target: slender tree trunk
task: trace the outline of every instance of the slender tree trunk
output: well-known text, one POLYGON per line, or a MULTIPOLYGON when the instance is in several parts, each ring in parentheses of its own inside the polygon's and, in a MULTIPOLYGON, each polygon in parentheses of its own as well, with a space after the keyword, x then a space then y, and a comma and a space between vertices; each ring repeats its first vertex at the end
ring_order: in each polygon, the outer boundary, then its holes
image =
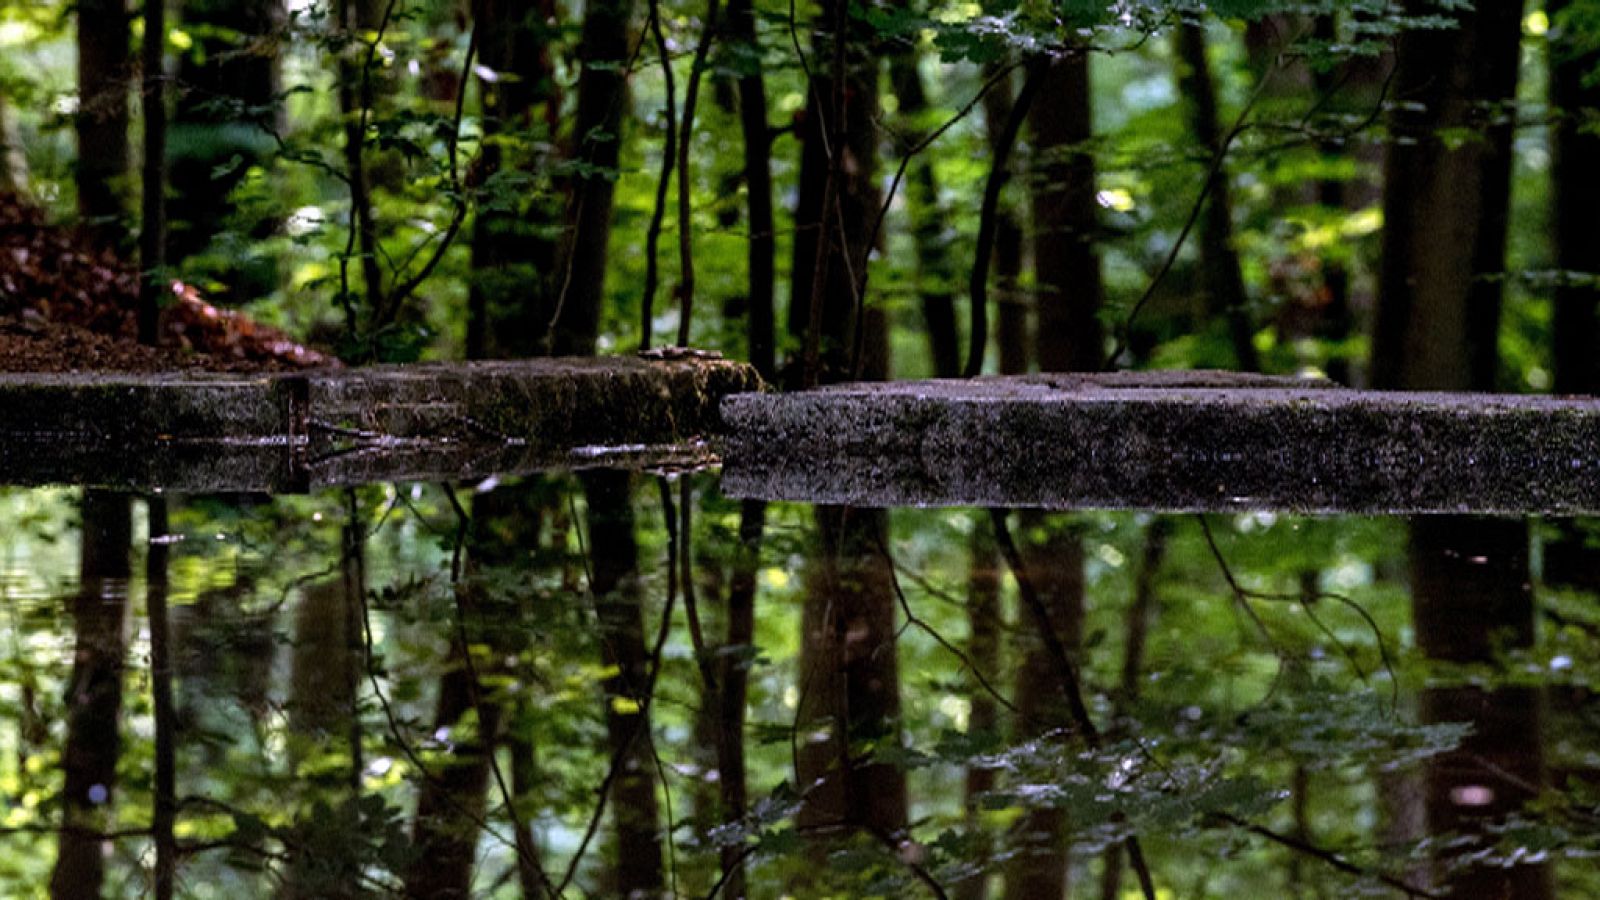
POLYGON ((452 750, 447 761, 433 767, 422 786, 417 807, 413 839, 417 855, 406 876, 406 895, 419 900, 464 900, 472 896, 472 881, 476 864, 480 823, 484 820, 493 749, 499 737, 500 717, 498 704, 476 702, 486 689, 464 662, 471 649, 458 640, 452 646, 449 672, 442 678, 434 719, 436 729, 447 730, 452 750), (462 726, 469 713, 476 713, 476 727, 462 726))
MULTIPOLYGON (((1349 337, 1354 327, 1354 318, 1351 306, 1351 267, 1337 255, 1323 262, 1322 274, 1323 290, 1313 329, 1315 336, 1327 342, 1341 343, 1349 337)), ((1352 191, 1347 190, 1347 182, 1332 178, 1323 178, 1316 183, 1316 202, 1324 208, 1343 210, 1349 208, 1352 191)), ((1354 72, 1315 68, 1311 73, 1312 87, 1318 102, 1331 97, 1342 88, 1339 79, 1342 74, 1346 80, 1356 80, 1354 72)), ((1353 383, 1350 360, 1340 357, 1329 360, 1327 375, 1339 383, 1349 385, 1353 383)), ((1314 26, 1316 39, 1332 42, 1338 39, 1335 19, 1331 14, 1318 16, 1314 26)), ((1343 141, 1328 140, 1319 144, 1319 152, 1328 160, 1348 155, 1343 141)))
POLYGON ((859 747, 867 742, 898 747, 899 709, 895 603, 885 549, 887 515, 881 510, 817 507, 816 516, 819 543, 816 560, 807 570, 800 671, 804 685, 799 718, 803 735, 822 728, 827 738, 804 741, 800 749, 800 784, 807 786, 806 801, 798 817, 802 827, 868 828, 894 835, 907 825, 906 781, 902 769, 860 754, 859 747))
POLYGON ((143 85, 142 108, 144 127, 142 178, 142 209, 140 239, 140 265, 143 272, 137 315, 138 338, 141 344, 153 345, 157 343, 160 305, 164 292, 166 257, 166 124, 164 54, 166 35, 164 0, 146 0, 142 52, 143 85))
MULTIPOLYGON (((844 0, 828 0, 822 7, 811 56, 814 60, 806 113, 798 133, 802 146, 799 199, 796 207, 788 332, 805 348, 797 366, 792 360, 788 380, 792 386, 842 380, 855 376, 853 354, 859 342, 867 353, 882 342, 868 319, 882 311, 869 307, 862 321, 857 321, 859 278, 869 259, 871 232, 878 211, 876 118, 879 114, 878 63, 862 24, 849 15, 844 0)), ((861 360, 865 368, 887 370, 886 360, 861 360)))
POLYGON ((172 900, 175 888, 178 852, 174 829, 177 807, 175 751, 176 745, 168 607, 168 570, 169 544, 155 539, 168 534, 167 501, 149 497, 146 501, 149 542, 146 563, 146 603, 150 638, 150 662, 154 739, 153 805, 151 827, 156 856, 153 877, 153 894, 157 900, 172 900))
MULTIPOLYGON (((912 160, 905 192, 916 259, 915 291, 921 302, 936 378, 954 378, 960 374, 961 364, 954 291, 958 283, 948 214, 941 200, 932 158, 926 151, 912 160)), ((892 55, 889 65, 891 82, 898 99, 904 152, 923 139, 932 126, 924 120, 930 108, 919 69, 920 54, 914 49, 892 55)))
POLYGON ((126 209, 123 202, 129 170, 129 157, 130 19, 124 0, 82 0, 77 5, 77 34, 79 103, 75 119, 78 154, 75 175, 79 214, 89 225, 92 234, 105 246, 120 246, 126 241, 126 209))
MULTIPOLYGON (((1593 162, 1600 157, 1600 136, 1593 131, 1593 117, 1600 106, 1600 86, 1592 78, 1600 57, 1594 49, 1593 26, 1584 22, 1570 0, 1555 0, 1546 7, 1556 23, 1549 40, 1550 100, 1555 115, 1551 177, 1555 265, 1561 270, 1600 280, 1600 174, 1593 162)), ((1563 394, 1600 394, 1600 323, 1597 319, 1600 287, 1592 283, 1559 285, 1555 291, 1554 340, 1554 391, 1563 394)))
MULTIPOLYGON (((887 516, 882 510, 818 507, 815 512, 819 552, 806 569, 801 658, 802 698, 797 717, 801 731, 822 731, 828 737, 803 743, 798 761, 800 783, 809 786, 798 818, 803 826, 864 827, 893 835, 906 826, 907 803, 904 773, 897 767, 857 755, 852 745, 871 736, 893 742, 899 732, 898 670, 894 638, 895 606, 887 557, 887 516)), ((791 385, 851 378, 859 362, 861 378, 880 381, 888 375, 887 329, 881 310, 867 308, 858 319, 858 277, 867 263, 878 201, 875 183, 879 67, 868 37, 839 0, 823 3, 814 37, 807 112, 801 128, 800 198, 796 213, 789 330, 804 348, 798 366, 790 365, 791 385)))
POLYGON ((744 156, 744 178, 747 192, 749 240, 748 255, 749 285, 747 335, 749 361, 766 380, 776 383, 775 322, 775 231, 772 194, 771 153, 772 134, 767 119, 767 101, 754 13, 750 0, 729 0, 727 26, 729 43, 742 49, 741 61, 748 68, 741 72, 737 82, 739 114, 744 156))
POLYGON ((0 191, 17 194, 26 194, 29 190, 29 167, 17 134, 17 125, 14 111, 4 92, 0 90, 0 191))
MULTIPOLYGON (((1206 208, 1199 227, 1202 279, 1211 315, 1224 318, 1239 369, 1256 372, 1261 365, 1253 343, 1254 328, 1249 316, 1247 295, 1233 233, 1233 206, 1230 183, 1225 167, 1217 167, 1208 185, 1206 208)), ((1181 92, 1187 97, 1190 126, 1198 143, 1209 152, 1209 166, 1225 152, 1220 124, 1217 92, 1208 59, 1204 23, 1188 20, 1180 25, 1174 38, 1181 67, 1178 81, 1181 92)))
MULTIPOLYGON (((726 634, 717 680, 720 686, 717 742, 719 782, 723 822, 732 823, 742 820, 748 809, 744 735, 749 669, 754 657, 755 600, 766 509, 764 501, 746 500, 741 503, 739 544, 729 583, 726 634)), ((741 847, 727 846, 721 852, 721 868, 729 877, 724 893, 735 900, 742 900, 747 894, 745 869, 741 847)))
MULTIPOLYGON (((1028 324, 1030 300, 1028 293, 1019 287, 1024 264, 1024 234, 1015 203, 1007 203, 1002 194, 996 231, 994 266, 996 273, 996 293, 1000 374, 1020 374, 1028 371, 1030 342, 1028 324)), ((986 141, 992 155, 998 154, 1006 122, 1011 118, 1014 105, 1014 78, 1008 78, 990 90, 983 98, 986 141)), ((1009 61, 1002 58, 987 65, 984 70, 985 80, 994 78, 1009 61)))
MULTIPOLYGON (((1454 14, 1458 28, 1405 31, 1399 44, 1384 197, 1384 256, 1373 365, 1375 385, 1389 389, 1492 390, 1495 384, 1501 284, 1510 203, 1511 119, 1503 109, 1515 99, 1522 4, 1508 1, 1454 14), (1475 140, 1447 142, 1441 131, 1466 128, 1476 132, 1475 140)), ((1527 648, 1534 638, 1526 522, 1438 515, 1412 520, 1410 555, 1413 616, 1419 648, 1429 660, 1495 666, 1498 647, 1527 648)), ((1484 826, 1520 808, 1542 779, 1541 692, 1528 687, 1429 687, 1420 698, 1423 722, 1466 721, 1474 727, 1459 749, 1428 760, 1425 808, 1430 834, 1454 832, 1488 841, 1484 826)), ((1548 866, 1448 865, 1460 846, 1441 849, 1439 879, 1454 896, 1549 897, 1548 866)))
POLYGON ((581 475, 588 501, 589 548, 593 575, 592 587, 601 631, 602 664, 616 673, 603 682, 605 713, 611 758, 622 763, 611 789, 609 805, 617 840, 616 897, 659 896, 664 884, 662 847, 646 693, 650 678, 650 650, 646 643, 637 546, 631 502, 631 477, 627 472, 593 471, 581 475))
POLYGON ((574 178, 568 203, 563 258, 565 270, 558 275, 557 301, 543 338, 545 351, 559 356, 591 352, 597 337, 604 293, 614 193, 614 173, 618 166, 627 85, 625 71, 629 50, 628 36, 633 0, 597 0, 586 7, 578 53, 582 66, 579 78, 573 157, 583 162, 586 172, 574 178))
POLYGON ((274 217, 252 222, 239 221, 240 209, 231 196, 253 167, 266 164, 275 150, 267 130, 281 131, 279 56, 277 51, 288 19, 283 0, 188 0, 180 5, 183 30, 197 42, 194 51, 180 55, 170 151, 167 157, 174 213, 168 254, 175 264, 208 251, 220 258, 205 261, 203 272, 226 287, 230 302, 243 302, 263 296, 277 287, 278 273, 274 260, 254 254, 246 242, 269 238, 279 226, 274 217), (220 233, 235 231, 242 240, 226 244, 215 243, 220 233))
MULTIPOLYGON (((346 493, 348 517, 342 529, 338 576, 306 585, 295 608, 287 709, 289 733, 294 737, 289 763, 297 768, 308 760, 307 748, 336 747, 339 740, 346 737, 350 763, 341 773, 314 766, 311 770, 325 773, 312 778, 311 790, 336 794, 344 787, 350 803, 359 798, 363 768, 359 728, 358 691, 364 660, 362 601, 365 585, 360 539, 365 526, 357 516, 353 490, 346 493)), ((360 894, 359 862, 318 856, 314 851, 293 853, 279 898, 352 897, 360 894)), ((316 847, 316 822, 303 827, 299 846, 316 847)))
POLYGON ((63 821, 56 864, 50 882, 50 895, 58 900, 99 897, 103 888, 106 842, 96 834, 112 829, 117 768, 121 748, 119 723, 126 636, 127 583, 130 573, 131 509, 128 495, 86 489, 81 500, 80 587, 71 603, 76 635, 72 672, 66 697, 67 733, 61 759, 65 777, 62 800, 63 821))
MULTIPOLYGON (((378 237, 366 161, 366 137, 363 125, 372 104, 372 86, 366 72, 367 48, 359 42, 344 50, 339 59, 338 92, 339 107, 344 121, 345 175, 348 185, 354 246, 363 280, 365 306, 375 315, 383 307, 385 292, 377 245, 378 237)), ((339 28, 349 34, 363 33, 359 0, 336 0, 337 22, 339 28)), ((359 323, 352 313, 356 303, 352 288, 342 299, 347 309, 347 326, 353 330, 359 323)))
MULTIPOLYGON (((1156 518, 1147 526, 1141 563, 1135 579, 1134 593, 1126 615, 1124 634, 1124 655, 1113 719, 1113 728, 1121 730, 1132 726, 1126 719, 1129 709, 1138 701, 1144 670, 1144 656, 1150 625, 1158 604, 1157 583, 1165 559, 1172 522, 1166 518, 1156 518)), ((1101 900, 1117 900, 1121 897, 1123 845, 1117 844, 1104 850, 1101 883, 1101 900)))
MULTIPOLYGON (((1039 318, 1034 351, 1042 371, 1093 371, 1103 367, 1104 335, 1098 319, 1103 292, 1099 257, 1094 246, 1096 215, 1094 162, 1085 145, 1092 136, 1088 56, 1076 50, 1051 61, 1039 94, 1051 101, 1035 103, 1029 113, 1036 155, 1031 190, 1036 231, 1034 251, 1039 318)), ((1046 535, 1041 542, 1024 545, 1025 560, 1063 645, 1074 653, 1079 645, 1084 607, 1083 552, 1080 537, 1059 518, 1035 512, 1023 513, 1026 533, 1046 535)), ((1012 836, 1016 854, 1005 869, 1007 898, 1064 897, 1067 887, 1066 811, 1053 808, 1033 808, 1021 817, 1012 836)), ((1042 640, 1019 638, 1021 659, 1017 681, 1018 737, 1025 739, 1070 722, 1054 680, 1055 665, 1042 640)))
POLYGON ((1037 160, 1032 193, 1035 230, 1035 274, 1039 286, 1037 356, 1042 371, 1096 371, 1104 365, 1104 334, 1098 318, 1103 295, 1100 261, 1095 245, 1097 212, 1094 159, 1084 144, 1092 137, 1088 53, 1080 49, 1067 53, 1051 63, 1039 92, 1051 102, 1034 103, 1030 111, 1037 160))
POLYGON ((1522 3, 1510 0, 1456 15, 1461 27, 1446 29, 1407 29, 1400 39, 1392 92, 1389 147, 1385 173, 1383 255, 1377 320, 1373 341, 1373 383, 1380 389, 1429 390, 1493 390, 1496 384, 1497 344, 1510 200, 1512 120, 1506 107, 1515 100, 1522 3), (1469 129, 1473 139, 1446 141, 1451 130, 1469 129))
POLYGON ((472 272, 468 303, 466 354, 471 359, 536 354, 552 314, 552 287, 560 213, 538 198, 525 201, 504 195, 517 189, 495 183, 500 172, 516 172, 533 177, 547 162, 535 147, 548 138, 548 118, 537 113, 560 107, 546 23, 556 14, 549 0, 474 0, 479 64, 496 75, 492 81, 479 77, 484 139, 478 167, 486 197, 475 220, 471 242, 472 272))
MULTIPOLYGON (((968 609, 969 636, 966 652, 973 668, 990 678, 1000 670, 1002 610, 1002 580, 1001 563, 987 515, 978 514, 973 516, 973 530, 969 540, 968 609)), ((992 837, 984 832, 980 816, 982 797, 997 785, 998 769, 970 764, 965 773, 963 790, 966 827, 978 837, 981 849, 976 860, 983 868, 976 874, 952 886, 952 895, 960 900, 983 900, 988 894, 987 858, 992 851, 992 837)), ((974 679, 968 689, 970 704, 967 732, 974 735, 996 734, 1001 726, 998 704, 974 679)))

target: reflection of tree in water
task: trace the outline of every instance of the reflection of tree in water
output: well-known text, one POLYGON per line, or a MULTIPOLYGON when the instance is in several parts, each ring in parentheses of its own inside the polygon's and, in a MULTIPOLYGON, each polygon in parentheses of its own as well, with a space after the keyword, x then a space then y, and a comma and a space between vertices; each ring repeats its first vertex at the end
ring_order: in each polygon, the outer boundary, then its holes
POLYGON ((50 885, 52 896, 62 898, 99 896, 104 878, 105 841, 99 835, 115 826, 115 795, 121 738, 127 592, 130 573, 131 507, 129 495, 86 489, 81 500, 79 590, 70 601, 75 635, 72 673, 67 688, 67 732, 61 756, 65 777, 62 797, 63 820, 57 861, 50 885))

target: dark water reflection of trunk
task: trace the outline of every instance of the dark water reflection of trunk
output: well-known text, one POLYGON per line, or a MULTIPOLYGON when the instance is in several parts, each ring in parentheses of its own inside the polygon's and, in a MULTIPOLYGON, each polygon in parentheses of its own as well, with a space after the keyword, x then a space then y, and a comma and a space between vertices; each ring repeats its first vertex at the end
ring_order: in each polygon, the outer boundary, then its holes
POLYGON ((119 724, 125 644, 124 630, 130 569, 131 509, 128 495, 86 489, 81 501, 80 588, 71 602, 75 631, 73 666, 67 695, 68 723, 62 762, 65 778, 63 794, 63 823, 56 865, 50 883, 51 897, 75 900, 99 896, 104 878, 105 839, 101 835, 113 825, 113 797, 120 746, 119 724))
MULTIPOLYGON (((1473 728, 1457 749, 1430 759, 1426 773, 1426 808, 1429 833, 1438 838, 1454 835, 1475 839, 1468 845, 1440 844, 1435 853, 1436 881, 1454 897, 1540 900, 1553 896, 1548 864, 1497 865, 1463 858, 1494 843, 1492 826, 1522 809, 1540 791, 1543 781, 1543 689, 1518 686, 1437 686, 1424 690, 1419 709, 1423 723, 1466 722, 1473 728)), ((1529 569, 1529 532, 1525 521, 1452 516, 1417 518, 1411 526, 1411 566, 1413 609, 1418 645, 1428 659, 1448 663, 1496 666, 1498 653, 1531 647, 1534 636, 1534 604, 1529 569)))
POLYGON ((868 828, 883 834, 896 834, 907 825, 906 774, 896 766, 877 761, 861 748, 875 743, 890 747, 899 746, 899 678, 896 647, 896 608, 886 554, 887 514, 881 510, 818 506, 815 515, 819 546, 806 571, 800 674, 798 783, 806 799, 798 818, 803 829, 868 828))

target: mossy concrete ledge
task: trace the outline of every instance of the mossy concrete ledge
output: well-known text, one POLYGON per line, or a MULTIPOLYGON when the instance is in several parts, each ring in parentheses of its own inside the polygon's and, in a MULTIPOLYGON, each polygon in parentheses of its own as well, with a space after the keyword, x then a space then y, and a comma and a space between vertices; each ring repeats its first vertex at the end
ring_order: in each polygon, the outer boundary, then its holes
POLYGON ((1271 508, 1304 512, 1569 514, 1600 513, 1600 399, 1526 396, 1366 392, 1289 379, 1175 373, 1148 375, 1061 376, 847 385, 785 395, 739 395, 722 401, 729 433, 724 450, 723 491, 730 496, 870 506, 943 505, 1184 510, 1271 508))
POLYGON ((633 357, 577 358, 387 366, 257 376, 176 374, 152 377, 132 374, 0 375, 0 484, 69 483, 176 491, 291 490, 368 481, 468 477, 600 464, 686 464, 710 459, 703 440, 720 430, 719 400, 730 393, 761 389, 760 379, 749 366, 694 354, 652 361, 633 357))

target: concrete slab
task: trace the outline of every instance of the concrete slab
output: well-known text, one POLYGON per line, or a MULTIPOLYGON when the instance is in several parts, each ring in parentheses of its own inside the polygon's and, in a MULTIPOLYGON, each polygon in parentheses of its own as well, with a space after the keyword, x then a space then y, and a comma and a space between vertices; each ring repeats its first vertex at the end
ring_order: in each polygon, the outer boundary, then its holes
POLYGON ((1311 512, 1406 513, 1450 512, 1579 514, 1600 512, 1600 399, 1492 395, 1379 393, 1338 389, 1326 383, 1173 372, 1153 375, 1058 376, 846 385, 787 395, 735 395, 722 402, 727 429, 722 490, 730 496, 872 506, 978 506, 1187 510, 1278 509, 1311 512))
POLYGON ((213 375, 140 376, 124 374, 0 375, 0 484, 64 483, 179 491, 293 491, 340 484, 505 474, 609 464, 681 466, 704 464, 714 459, 701 439, 720 429, 718 402, 727 394, 761 389, 759 377, 746 365, 697 356, 678 359, 586 358, 376 367, 261 376, 213 375))

